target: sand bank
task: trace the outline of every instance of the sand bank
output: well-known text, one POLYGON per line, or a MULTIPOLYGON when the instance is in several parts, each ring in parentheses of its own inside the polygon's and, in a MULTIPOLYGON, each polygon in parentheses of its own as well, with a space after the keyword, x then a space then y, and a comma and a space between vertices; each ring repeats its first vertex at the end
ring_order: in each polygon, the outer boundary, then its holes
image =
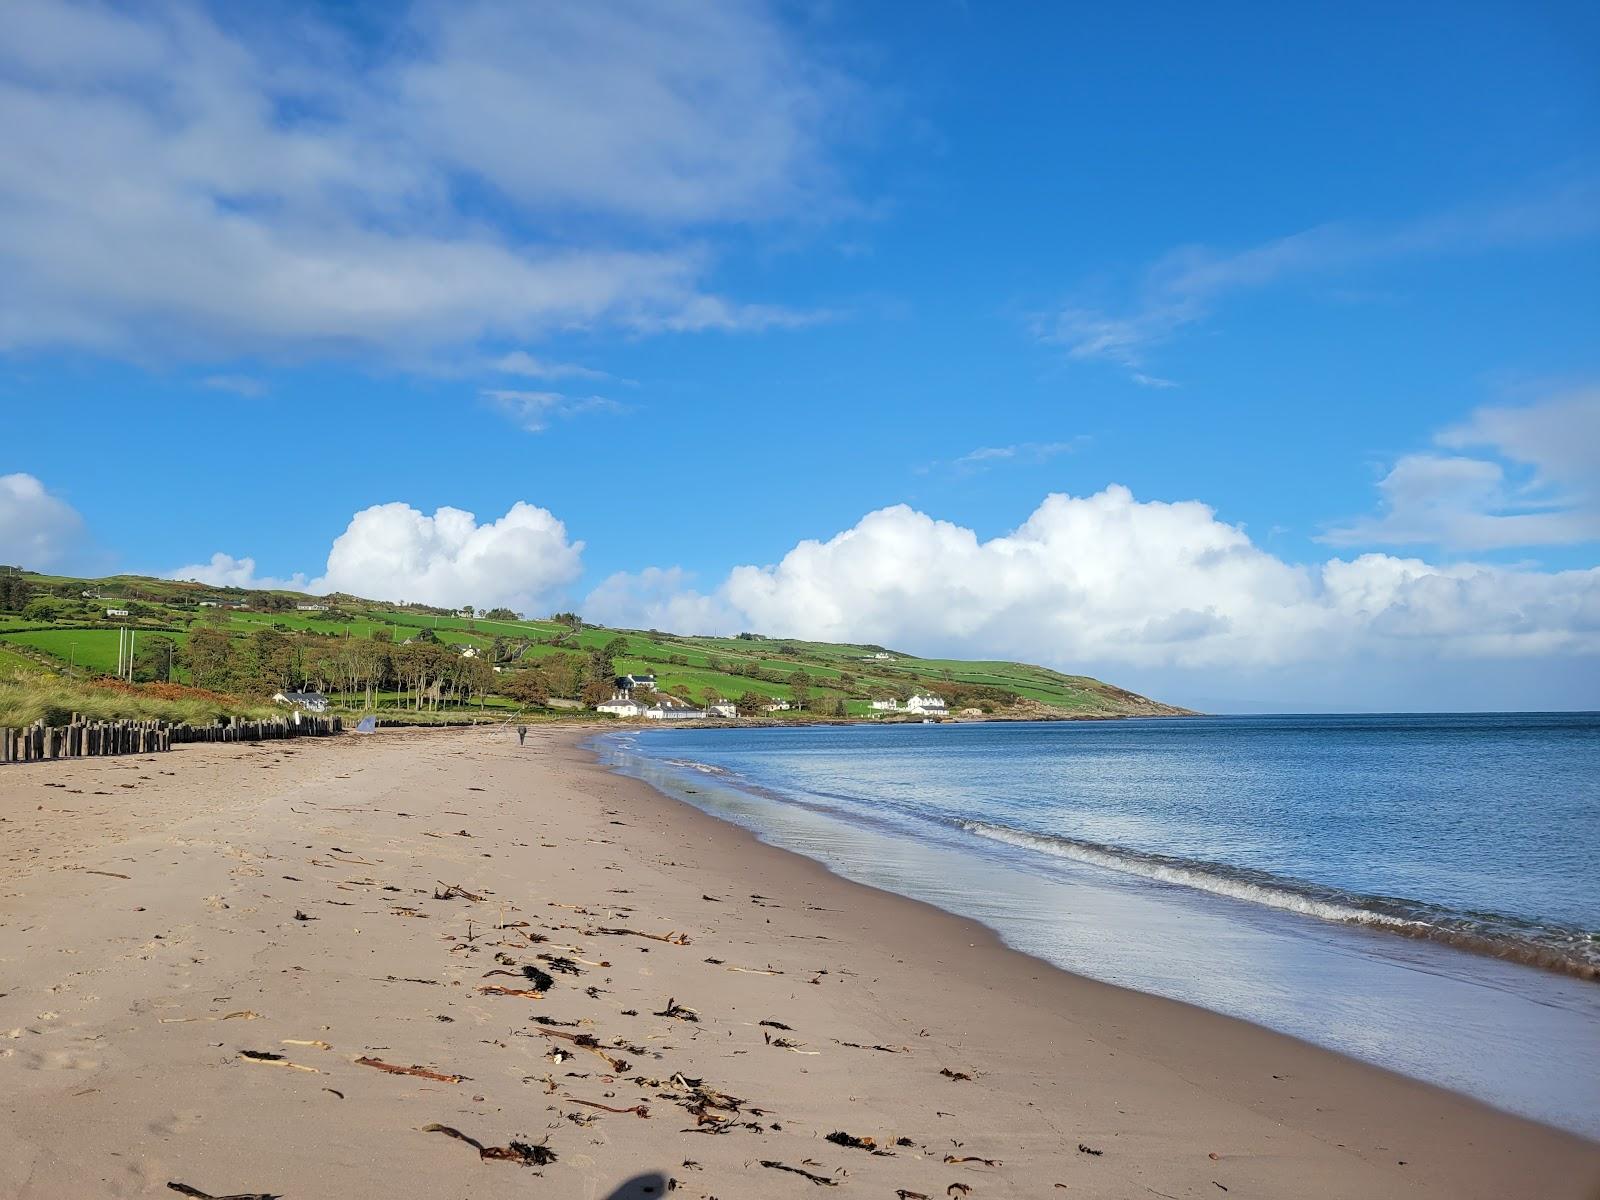
POLYGON ((632 1176, 658 1171, 685 1197, 808 1196, 820 1189, 863 1196, 1308 1197, 1589 1197, 1600 1193, 1600 1147, 1240 1022, 1068 975, 1005 948, 979 926, 837 877, 592 763, 574 730, 535 729, 524 749, 505 731, 389 732, 370 738, 185 749, 153 757, 5 768, 0 787, 0 1197, 171 1196, 170 1182, 215 1195, 262 1193, 298 1197, 603 1197, 632 1176))

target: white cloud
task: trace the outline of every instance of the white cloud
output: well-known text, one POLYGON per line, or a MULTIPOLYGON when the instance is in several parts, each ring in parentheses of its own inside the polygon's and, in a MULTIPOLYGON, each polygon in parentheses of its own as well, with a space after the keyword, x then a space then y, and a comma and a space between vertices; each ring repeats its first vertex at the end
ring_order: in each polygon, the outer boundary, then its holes
POLYGON ((127 8, 88 0, 11 0, 0 45, 0 274, 0 350, 60 345, 143 359, 251 354, 302 357, 364 353, 404 362, 453 348, 607 325, 643 331, 764 328, 807 319, 773 306, 746 304, 707 292, 710 226, 814 212, 831 185, 820 134, 840 86, 811 65, 766 6, 729 3, 592 6, 575 0, 532 6, 430 3, 381 10, 390 27, 361 47, 305 9, 270 20, 240 6, 222 23, 196 2, 127 8))
POLYGON ((1541 658, 1600 654, 1600 569, 1548 573, 1472 564, 1442 566, 1379 554, 1295 566, 1266 552, 1200 502, 1140 502, 1119 485, 1090 496, 1049 495, 1016 531, 985 541, 966 528, 899 505, 874 512, 827 541, 803 541, 772 566, 740 566, 709 594, 695 593, 666 572, 650 575, 630 610, 628 577, 615 577, 591 598, 612 619, 665 626, 678 611, 699 612, 721 633, 739 628, 811 638, 892 644, 916 651, 1021 659, 1077 670, 1093 664, 1214 674, 1343 666, 1352 661, 1541 658))
POLYGON ((237 558, 222 552, 217 552, 206 562, 179 567, 165 573, 168 578, 199 582, 207 585, 259 589, 284 589, 304 592, 308 586, 307 576, 299 573, 283 578, 258 575, 256 561, 250 557, 237 558))
POLYGON ((44 570, 59 565, 65 557, 81 544, 83 536, 83 519, 70 504, 49 492, 36 477, 23 473, 0 475, 0 564, 19 566, 34 570, 44 570))
POLYGON ((1205 319, 1230 295, 1275 285, 1297 278, 1327 278, 1392 260, 1493 250, 1593 234, 1600 223, 1600 186, 1587 179, 1536 199, 1489 208, 1465 209, 1379 230, 1332 222, 1230 253, 1199 245, 1178 247, 1155 261, 1144 273, 1133 301, 1120 312, 1096 305, 1071 304, 1039 325, 1042 339, 1066 346, 1071 358, 1108 361, 1128 369, 1134 381, 1146 386, 1171 387, 1175 383, 1140 370, 1149 350, 1205 319))
POLYGON ((498 520, 480 524, 471 512, 441 506, 432 516, 399 502, 374 506, 357 513, 330 548, 325 574, 309 585, 317 592, 340 591, 373 598, 414 601, 446 606, 510 607, 519 611, 539 611, 580 574, 583 543, 569 541, 564 524, 547 510, 519 500, 498 520))
POLYGON ((716 634, 736 631, 738 615, 720 599, 701 594, 692 588, 693 576, 681 568, 648 567, 637 573, 618 572, 608 577, 592 591, 584 601, 584 617, 594 622, 627 628, 656 629, 685 634, 716 634))
POLYGON ((1380 512, 1334 526, 1323 539, 1339 545, 1430 544, 1470 551, 1571 544, 1600 540, 1600 388, 1587 388, 1525 406, 1496 406, 1479 409, 1465 424, 1442 431, 1433 440, 1443 448, 1486 451, 1492 458, 1418 452, 1400 457, 1379 483, 1380 512))
POLYGON ((502 374, 541 379, 551 379, 576 378, 592 380, 605 380, 611 378, 607 373, 575 364, 552 362, 540 359, 521 349, 502 356, 492 363, 492 369, 502 374))
POLYGON ((580 574, 583 543, 569 540, 563 523, 544 508, 518 501, 499 519, 480 524, 473 513, 442 506, 431 516, 403 502, 375 505, 356 513, 331 546, 322 576, 308 579, 302 572, 282 579, 257 575, 255 559, 215 553, 207 563, 187 565, 164 573, 167 577, 240 587, 291 589, 319 594, 342 592, 377 600, 418 602, 441 606, 510 607, 519 611, 540 611, 580 574))
POLYGON ((620 412, 624 406, 602 396, 571 397, 555 392, 492 389, 483 391, 483 397, 526 432, 543 432, 552 420, 569 418, 589 412, 620 412))
POLYGON ((201 382, 202 386, 210 390, 223 391, 245 398, 258 398, 266 395, 268 388, 263 381, 249 376, 226 374, 207 376, 201 382))

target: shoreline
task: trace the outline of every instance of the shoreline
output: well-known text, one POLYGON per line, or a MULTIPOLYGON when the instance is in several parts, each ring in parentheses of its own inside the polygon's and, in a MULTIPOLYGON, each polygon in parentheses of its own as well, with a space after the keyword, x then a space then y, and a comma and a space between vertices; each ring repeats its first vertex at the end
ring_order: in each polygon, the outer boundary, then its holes
POLYGON ((863 1195, 942 1194, 959 1182, 982 1194, 1174 1195, 1428 1197, 1593 1196, 1600 1181, 1600 1145, 1225 1016, 1071 975, 1013 949, 980 924, 855 882, 599 764, 584 743, 613 727, 533 727, 523 751, 512 734, 478 730, 383 735, 75 762, 69 772, 17 769, 0 784, 0 1068, 8 1120, 0 1123, 0 1196, 163 1195, 170 1180, 219 1194, 255 1189, 296 1196, 497 1195, 520 1185, 520 1169, 426 1130, 441 1123, 495 1146, 520 1137, 557 1153, 540 1184, 551 1195, 595 1197, 643 1169, 669 1174, 685 1196, 808 1195, 828 1183, 863 1195), (545 999, 495 995, 489 985, 521 988, 496 954, 554 976, 545 999), (362 1067, 363 1056, 468 1080, 397 1077, 362 1067), (598 1037, 605 1063, 557 1038, 574 1023, 598 1037), (297 1071, 250 1065, 241 1050, 280 1053, 297 1071), (704 1105, 705 1090, 743 1099, 738 1116, 704 1105), (883 1155, 827 1137, 874 1138, 883 1155), (536 955, 567 958, 575 978, 536 955))
MULTIPOLYGON (((1001 932, 979 920, 946 910, 931 902, 849 878, 801 852, 767 842, 757 832, 710 813, 683 799, 600 761, 600 751, 591 744, 609 730, 599 732, 580 747, 593 757, 596 767, 641 786, 667 804, 686 813, 684 821, 709 823, 732 834, 748 853, 777 854, 803 865, 800 869, 818 874, 827 884, 868 893, 890 907, 897 904, 912 906, 928 921, 953 923, 962 936, 994 955, 1013 956, 1033 970, 1057 975, 1070 992, 1101 993, 1094 1006, 1097 1013, 1106 1013, 1123 1004, 1150 1009, 1140 1017, 1159 1024, 1164 1006, 1172 1006, 1202 1021, 1221 1022, 1248 1037, 1254 1035, 1282 1039, 1312 1055, 1325 1055, 1356 1070, 1373 1072, 1386 1081, 1426 1090, 1438 1097, 1477 1108, 1493 1116, 1524 1123, 1600 1147, 1599 1140, 1506 1110, 1466 1094, 1357 1058, 1279 1030, 1177 998, 1158 995, 1075 972, 1010 944, 1001 932)), ((1590 978, 1540 965, 1517 964, 1565 978, 1590 978)), ((1452 947, 1464 954, 1507 962, 1503 957, 1452 947)), ((1392 931, 1361 928, 1375 936, 1413 936, 1392 931)), ((1215 1069, 1204 1056, 1181 1065, 1186 1070, 1201 1061, 1205 1070, 1215 1069)), ((1600 1178, 1597 1174, 1595 1195, 1600 1198, 1600 1178)))

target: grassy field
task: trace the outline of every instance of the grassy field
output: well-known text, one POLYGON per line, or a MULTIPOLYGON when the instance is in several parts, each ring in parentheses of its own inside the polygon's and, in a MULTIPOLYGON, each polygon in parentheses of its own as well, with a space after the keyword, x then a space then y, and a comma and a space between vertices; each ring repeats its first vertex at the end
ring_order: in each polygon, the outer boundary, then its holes
MULTIPOLYGON (((496 638, 526 643, 522 658, 529 663, 562 653, 585 654, 623 639, 614 664, 620 673, 654 673, 663 690, 699 703, 709 691, 732 700, 749 693, 774 699, 793 699, 790 676, 801 670, 810 678, 810 693, 831 708, 842 699, 851 715, 871 715, 870 700, 946 686, 993 689, 993 693, 974 693, 984 705, 1005 707, 1014 696, 1024 714, 1094 716, 1174 711, 1093 679, 1023 663, 918 658, 881 647, 794 639, 683 636, 660 632, 586 627, 576 630, 548 619, 510 621, 432 613, 364 600, 334 600, 337 613, 302 613, 291 605, 309 598, 280 592, 291 608, 270 611, 267 594, 131 576, 94 580, 28 575, 37 588, 75 599, 84 589, 108 597, 127 597, 148 608, 142 622, 186 625, 202 612, 201 600, 252 605, 227 610, 225 628, 240 638, 263 626, 337 637, 368 638, 385 630, 396 644, 427 629, 442 643, 488 651, 496 638), (763 672, 768 678, 752 678, 749 670, 763 672)), ((118 632, 114 628, 19 630, 20 617, 0 616, 0 652, 26 662, 22 655, 4 650, 8 643, 30 648, 95 673, 115 669, 118 632)), ((510 703, 493 696, 488 704, 497 708, 510 703)), ((186 634, 164 634, 181 642, 186 634)))
MULTIPOLYGON (((119 633, 118 629, 84 629, 63 628, 15 633, 0 632, 0 645, 12 642, 39 650, 57 659, 94 673, 114 673, 116 669, 119 633)), ((185 634, 165 631, 150 631, 181 644, 185 634)), ((144 630, 135 635, 135 645, 150 634, 144 630)))

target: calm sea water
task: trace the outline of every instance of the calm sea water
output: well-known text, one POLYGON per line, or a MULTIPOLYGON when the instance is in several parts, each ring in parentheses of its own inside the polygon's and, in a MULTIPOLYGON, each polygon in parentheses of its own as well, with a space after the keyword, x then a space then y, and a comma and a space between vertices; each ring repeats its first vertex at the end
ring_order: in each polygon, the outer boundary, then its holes
POLYGON ((605 736, 599 746, 612 765, 859 880, 986 922, 1015 947, 1080 973, 1231 1013, 1578 1131, 1600 1137, 1600 715, 1238 717, 1118 722, 643 731, 605 736))

